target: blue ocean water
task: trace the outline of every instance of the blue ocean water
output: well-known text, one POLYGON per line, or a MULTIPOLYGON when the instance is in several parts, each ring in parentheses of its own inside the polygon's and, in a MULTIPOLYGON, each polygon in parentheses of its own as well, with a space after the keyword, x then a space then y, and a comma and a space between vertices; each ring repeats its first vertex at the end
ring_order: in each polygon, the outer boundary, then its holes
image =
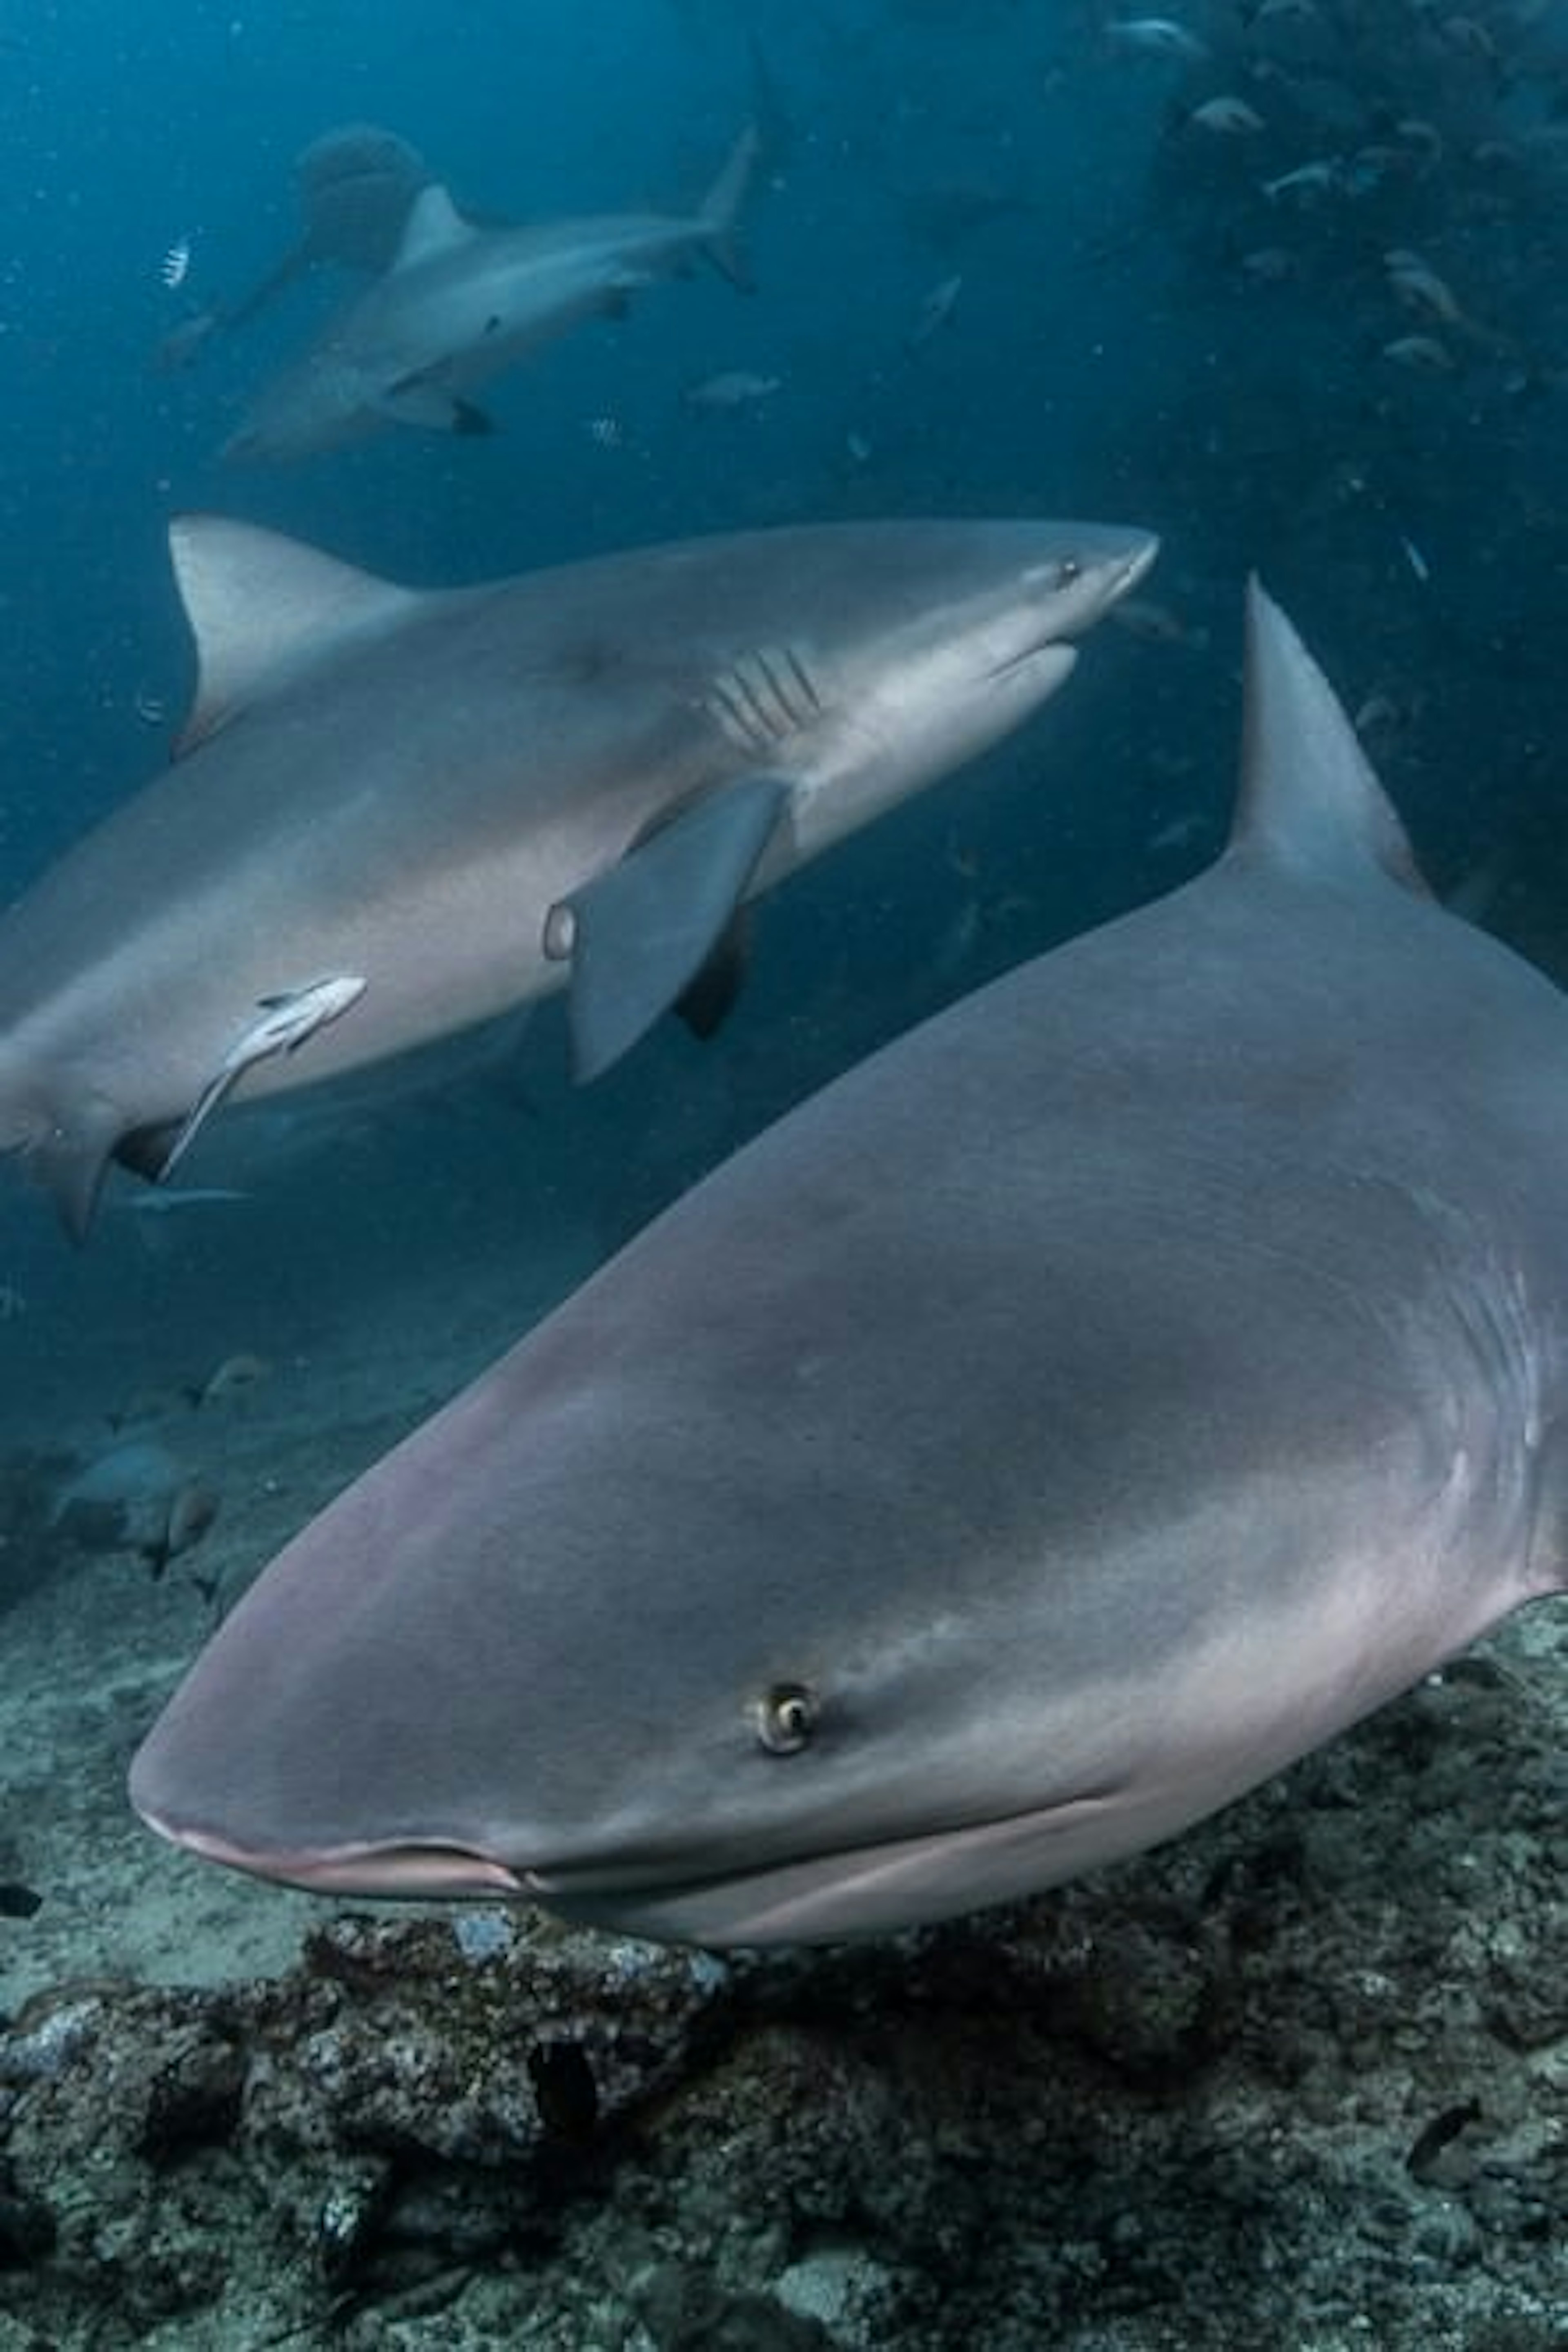
POLYGON ((9 0, 0 17, 7 236, 0 255, 1 904, 162 765, 190 689, 193 663, 166 558, 170 516, 201 509, 265 522, 400 581, 455 584, 697 532, 887 514, 1063 514, 1150 527, 1163 540, 1140 630, 1100 629, 1072 686, 1015 741, 813 867, 762 909, 748 987, 721 1037, 701 1046, 668 1024, 595 1088, 572 1090, 555 1010, 508 1057, 288 1133, 237 1111, 205 1142, 198 1181, 246 1191, 240 1214, 152 1219, 113 1205, 81 1255, 20 1182, 0 1196, 0 1285, 22 1307, 0 1330, 0 1423, 34 1432, 49 1412, 216 1360, 236 1339, 281 1353, 348 1329, 411 1268, 510 1267, 521 1251, 583 1270, 750 1132, 885 1038, 1007 966, 1184 879, 1222 843, 1235 772, 1242 582, 1260 570, 1342 691, 1438 889, 1563 972, 1561 614, 1568 562, 1563 421, 1568 392, 1568 7, 1490 2, 1468 17, 1385 0, 1267 11, 1218 0, 1180 11, 1195 47, 1172 56, 1117 36, 1133 7, 1047 0, 252 0, 252 5, 9 0), (351 281, 323 272, 172 372, 157 354, 205 304, 238 300, 298 234, 293 159, 332 126, 369 121, 410 139, 465 206, 509 219, 692 202, 761 99, 771 140, 746 229, 752 291, 706 272, 648 291, 485 389, 494 434, 450 439, 404 429, 284 468, 240 470, 217 456, 248 397, 321 326, 351 281), (729 370, 776 380, 776 390, 710 413, 686 394, 729 370), (957 278, 950 316, 922 340, 922 306, 957 278), (1197 110, 1224 97, 1255 123, 1211 129, 1197 110))

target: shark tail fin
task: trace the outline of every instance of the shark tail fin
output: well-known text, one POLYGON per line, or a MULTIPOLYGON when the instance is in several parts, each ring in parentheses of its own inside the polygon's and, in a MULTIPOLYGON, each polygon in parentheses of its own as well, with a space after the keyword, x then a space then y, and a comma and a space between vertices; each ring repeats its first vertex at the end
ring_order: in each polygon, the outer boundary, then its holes
POLYGON ((698 216, 704 234, 704 247, 714 266, 740 289, 750 291, 753 286, 740 232, 740 215, 748 194, 760 153, 761 141, 755 124, 748 122, 736 139, 723 164, 699 207, 698 216))
POLYGON ((0 1055, 0 1159, 16 1159, 27 1175, 49 1195, 67 1235, 79 1244, 86 1239, 95 1215, 110 1160, 114 1155, 122 1124, 115 1107, 100 1097, 88 1097, 68 1117, 53 1112, 41 1087, 30 1082, 26 1069, 12 1057, 0 1055))

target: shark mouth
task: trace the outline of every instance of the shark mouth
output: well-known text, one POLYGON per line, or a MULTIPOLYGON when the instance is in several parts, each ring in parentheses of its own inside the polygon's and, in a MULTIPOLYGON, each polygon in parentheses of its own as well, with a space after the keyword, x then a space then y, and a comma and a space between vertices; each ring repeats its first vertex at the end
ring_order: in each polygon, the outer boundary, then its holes
POLYGON ((207 1860, 316 1894, 421 1900, 498 1899, 535 1903, 576 1924, 670 1941, 722 1946, 819 1942, 893 1931, 915 1921, 973 1908, 1059 1879, 1127 1847, 1112 1824, 1126 1820, 1129 1790, 1110 1785, 1039 1807, 911 1836, 789 1855, 758 1865, 690 1875, 607 1864, 516 1869, 477 1850, 435 1840, 291 1850, 244 1846, 210 1832, 176 1827, 149 1811, 142 1816, 159 1834, 207 1860))

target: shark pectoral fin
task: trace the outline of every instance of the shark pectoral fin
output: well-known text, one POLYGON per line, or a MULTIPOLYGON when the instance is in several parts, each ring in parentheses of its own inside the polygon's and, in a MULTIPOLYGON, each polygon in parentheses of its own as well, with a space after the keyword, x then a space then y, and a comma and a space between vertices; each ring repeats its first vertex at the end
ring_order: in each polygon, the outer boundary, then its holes
POLYGON ((411 378, 388 389, 374 404, 377 412, 393 423, 446 434, 467 436, 489 435, 496 429, 487 412, 446 387, 427 380, 411 378))
POLYGON ((791 781, 783 775, 752 774, 689 803, 632 847, 619 864, 569 896, 552 912, 551 928, 572 960, 570 1013, 574 1076, 580 1082, 595 1077, 618 1059, 694 984, 720 947, 792 793, 791 781))

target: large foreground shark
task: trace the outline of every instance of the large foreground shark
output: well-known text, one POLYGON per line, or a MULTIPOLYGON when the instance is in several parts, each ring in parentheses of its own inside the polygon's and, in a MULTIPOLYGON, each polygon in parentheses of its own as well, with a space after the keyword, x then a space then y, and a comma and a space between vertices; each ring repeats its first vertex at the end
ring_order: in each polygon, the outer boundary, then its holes
POLYGON ((635 291, 706 257, 740 281, 736 228, 757 154, 757 133, 747 128, 694 215, 633 214, 567 219, 514 227, 480 226, 459 214, 445 187, 431 184, 415 196, 392 268, 327 326, 312 348, 262 392, 224 449, 230 458, 284 460, 338 446, 397 424, 457 434, 487 431, 490 423, 468 393, 586 319, 622 312, 635 291))
POLYGON ((1200 880, 973 994, 832 1085, 694 1189, 478 1383, 353 1486, 267 1569, 200 1659, 134 1760, 132 1798, 152 1825, 198 1853, 308 1888, 527 1897, 574 1918, 654 1937, 752 1945, 894 1928, 1035 1889, 1170 1835, 1356 1720, 1529 1598, 1563 1590, 1568 1550, 1568 1004, 1550 982, 1428 898, 1349 724, 1280 614, 1253 593, 1242 803, 1228 853, 1200 880))
POLYGON ((603 1070, 672 1004, 710 1028, 722 1012, 738 908, 755 892, 999 739, 1048 698, 1074 666, 1072 645, 1149 566, 1155 542, 1138 531, 1051 522, 907 521, 792 529, 674 543, 458 591, 408 592, 256 528, 205 518, 174 525, 173 558, 198 646, 198 695, 178 763, 78 845, 0 922, 0 1151, 23 1154, 78 1236, 88 1227, 110 1160, 164 1177, 225 1096, 293 1087, 449 1034, 569 982, 576 1074, 603 1070))

